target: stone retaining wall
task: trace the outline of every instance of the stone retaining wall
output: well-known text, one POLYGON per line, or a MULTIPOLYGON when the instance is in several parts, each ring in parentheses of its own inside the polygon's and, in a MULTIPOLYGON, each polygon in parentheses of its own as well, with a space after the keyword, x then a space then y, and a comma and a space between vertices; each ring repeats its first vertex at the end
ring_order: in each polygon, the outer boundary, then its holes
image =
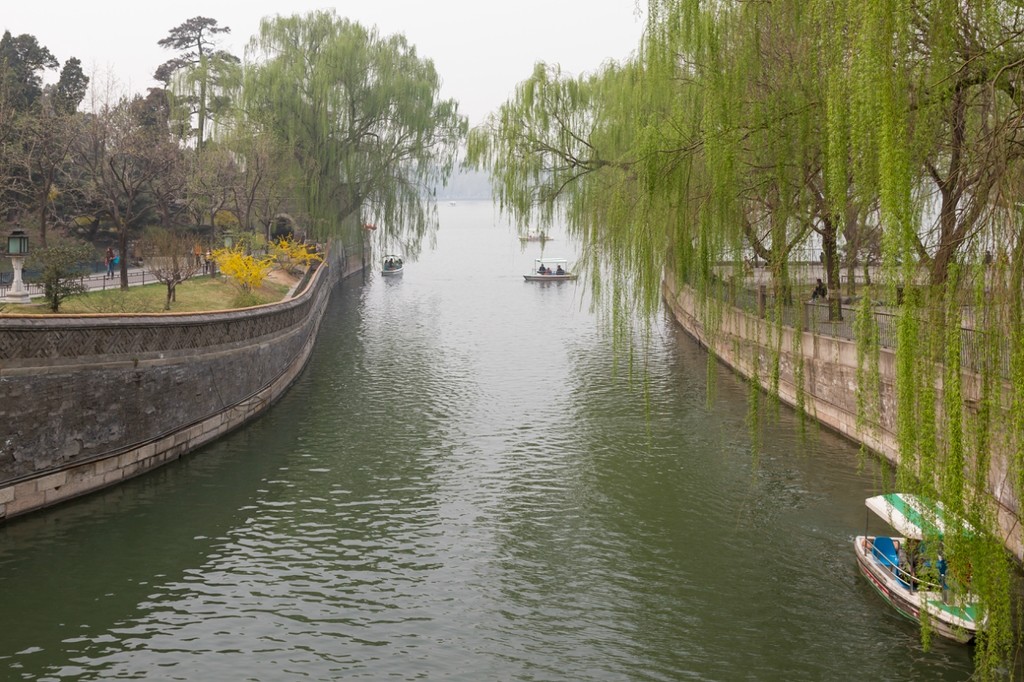
POLYGON ((209 442, 258 415, 282 395, 301 372, 311 352, 327 302, 338 279, 362 269, 358 257, 345 259, 343 249, 335 249, 333 257, 319 268, 300 293, 283 302, 242 310, 194 314, 42 316, 7 317, 0 320, 0 519, 9 518, 113 484, 159 466, 209 442))
MULTIPOLYGON (((894 463, 898 462, 899 451, 896 430, 895 354, 883 348, 879 360, 880 387, 878 424, 857 424, 857 349, 854 341, 804 331, 798 338, 795 328, 782 327, 781 339, 767 321, 737 308, 723 306, 715 333, 709 333, 702 321, 699 298, 691 288, 678 285, 669 274, 663 282, 663 297, 675 319, 697 341, 714 352, 717 358, 748 380, 760 375, 759 385, 770 388, 767 373, 773 362, 773 347, 779 347, 779 377, 778 398, 793 407, 797 402, 795 372, 797 353, 803 356, 805 410, 813 418, 856 442, 864 445, 894 463)), ((996 506, 1005 544, 1020 559, 1024 558, 1024 545, 1006 457, 997 452, 993 454, 988 478, 989 492, 996 506)), ((965 410, 974 410, 977 403, 977 377, 965 372, 964 389, 965 410)), ((938 402, 942 401, 940 386, 938 402)))

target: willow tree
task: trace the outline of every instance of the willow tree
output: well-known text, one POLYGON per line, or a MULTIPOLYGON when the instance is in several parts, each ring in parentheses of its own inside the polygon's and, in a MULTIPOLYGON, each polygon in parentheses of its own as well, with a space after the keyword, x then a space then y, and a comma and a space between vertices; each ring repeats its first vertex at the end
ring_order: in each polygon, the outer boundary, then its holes
MULTIPOLYGON (((588 246, 586 271, 596 296, 606 297, 626 315, 641 302, 646 312, 657 306, 657 284, 660 280, 660 262, 649 252, 659 240, 657 232, 647 232, 644 228, 658 223, 641 220, 644 208, 636 203, 641 165, 633 138, 635 127, 623 123, 637 94, 631 86, 639 79, 634 65, 608 64, 598 72, 577 77, 563 73, 559 66, 537 63, 531 76, 517 86, 514 97, 470 133, 467 162, 490 170, 500 206, 515 217, 521 231, 533 224, 548 225, 557 218, 567 218, 569 229, 588 246), (646 279, 648 296, 643 302, 629 297, 639 289, 629 282, 638 277, 646 279), (605 222, 634 226, 632 231, 600 231, 605 222)), ((664 254, 665 232, 662 228, 660 242, 664 254)))
POLYGON ((441 81, 431 60, 420 57, 402 35, 385 36, 325 10, 302 15, 264 19, 247 52, 250 62, 243 87, 246 116, 275 135, 289 148, 303 183, 302 199, 312 220, 312 234, 323 237, 341 234, 346 223, 352 231, 365 222, 377 222, 386 241, 401 243, 407 252, 415 253, 422 238, 436 222, 429 200, 432 188, 449 177, 467 126, 454 101, 440 98, 441 81))
MULTIPOLYGON (((857 193, 878 192, 888 286, 905 288, 908 293, 900 311, 896 352, 900 481, 933 496, 999 538, 993 493, 1017 512, 1024 497, 1024 412, 1024 377, 1012 368, 1023 366, 1019 344, 1021 337, 1021 281, 1013 279, 1024 256, 1018 249, 1021 155, 1024 130, 1024 55, 1019 38, 1024 27, 1024 14, 1017 5, 996 0, 975 2, 871 3, 820 3, 818 11, 829 16, 839 37, 833 49, 830 130, 848 145, 852 162, 833 183, 850 182, 857 193)), ((980 672, 991 677, 1013 647, 1004 556, 979 542, 972 550, 975 582, 986 603, 989 621, 979 648, 980 672)))
MULTIPOLYGON (((810 3, 674 0, 649 0, 649 26, 636 59, 622 68, 605 68, 593 77, 567 78, 554 67, 539 67, 489 122, 471 135, 471 159, 490 167, 497 177, 501 201, 515 213, 547 219, 561 209, 595 265, 614 258, 620 282, 637 287, 631 296, 649 304, 663 268, 702 293, 707 327, 723 305, 712 283, 749 252, 766 259, 780 294, 788 284, 792 249, 815 244, 823 250, 831 290, 838 291, 839 250, 869 251, 884 264, 881 281, 865 290, 858 318, 860 404, 878 420, 879 333, 871 302, 885 299, 898 313, 895 355, 896 437, 899 449, 898 484, 936 499, 983 531, 969 538, 947 538, 952 574, 972 574, 986 617, 978 648, 978 670, 984 678, 996 676, 1015 650, 1007 559, 991 499, 998 495, 1014 511, 1024 497, 1024 261, 1021 201, 1024 70, 1024 10, 1001 1, 887 3, 823 0, 810 3)), ((769 367, 755 367, 755 375, 780 373, 778 351, 769 367)), ((621 306, 625 291, 610 303, 621 306)))

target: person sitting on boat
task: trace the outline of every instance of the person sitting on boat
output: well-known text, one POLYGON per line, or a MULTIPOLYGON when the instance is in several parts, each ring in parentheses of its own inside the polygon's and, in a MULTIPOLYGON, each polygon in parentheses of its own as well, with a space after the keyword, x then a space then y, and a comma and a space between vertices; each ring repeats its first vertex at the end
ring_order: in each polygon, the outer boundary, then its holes
POLYGON ((904 571, 903 578, 910 584, 910 588, 913 592, 917 588, 919 568, 921 563, 920 546, 920 541, 913 539, 908 539, 906 545, 906 551, 903 557, 907 564, 902 567, 904 571))
POLYGON ((555 274, 558 275, 563 275, 566 273, 560 264, 557 267, 555 274))
POLYGON ((549 270, 547 269, 543 263, 541 263, 538 269, 538 273, 542 275, 547 274, 548 274, 549 270))
POLYGON ((897 551, 898 569, 895 575, 904 582, 908 584, 912 590, 914 585, 913 568, 908 553, 903 545, 897 541, 894 541, 897 551))

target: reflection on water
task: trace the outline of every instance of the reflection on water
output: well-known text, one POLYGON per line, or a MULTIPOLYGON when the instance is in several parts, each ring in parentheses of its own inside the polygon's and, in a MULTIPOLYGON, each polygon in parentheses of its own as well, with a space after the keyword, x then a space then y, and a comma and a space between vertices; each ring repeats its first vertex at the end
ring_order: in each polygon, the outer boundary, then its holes
MULTIPOLYGON (((656 324, 645 385, 624 378, 578 284, 523 282, 541 244, 526 245, 483 204, 442 205, 438 248, 406 266, 404 276, 344 284, 333 300, 311 364, 289 394, 266 417, 175 465, 122 487, 0 528, 0 668, 3 679, 270 679, 733 680, 850 679, 964 679, 971 673, 970 650, 939 642, 924 656, 912 625, 899 619, 857 574, 850 543, 866 522, 863 499, 875 491, 875 464, 860 465, 855 447, 823 431, 802 439, 786 413, 768 425, 755 461, 745 421, 747 389, 722 369, 712 403, 706 401, 707 356, 666 319, 656 324)), ((544 253, 572 257, 573 244, 558 232, 544 253)))

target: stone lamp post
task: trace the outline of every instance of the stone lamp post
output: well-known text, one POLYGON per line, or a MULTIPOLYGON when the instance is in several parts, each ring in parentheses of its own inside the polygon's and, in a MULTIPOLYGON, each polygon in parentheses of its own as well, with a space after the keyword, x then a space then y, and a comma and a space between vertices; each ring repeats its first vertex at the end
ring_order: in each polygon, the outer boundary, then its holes
POLYGON ((14 274, 12 285, 7 296, 3 299, 5 303, 26 304, 31 302, 28 290, 23 281, 22 277, 23 265, 29 249, 29 239, 22 229, 14 229, 8 237, 8 254, 11 258, 14 274))

